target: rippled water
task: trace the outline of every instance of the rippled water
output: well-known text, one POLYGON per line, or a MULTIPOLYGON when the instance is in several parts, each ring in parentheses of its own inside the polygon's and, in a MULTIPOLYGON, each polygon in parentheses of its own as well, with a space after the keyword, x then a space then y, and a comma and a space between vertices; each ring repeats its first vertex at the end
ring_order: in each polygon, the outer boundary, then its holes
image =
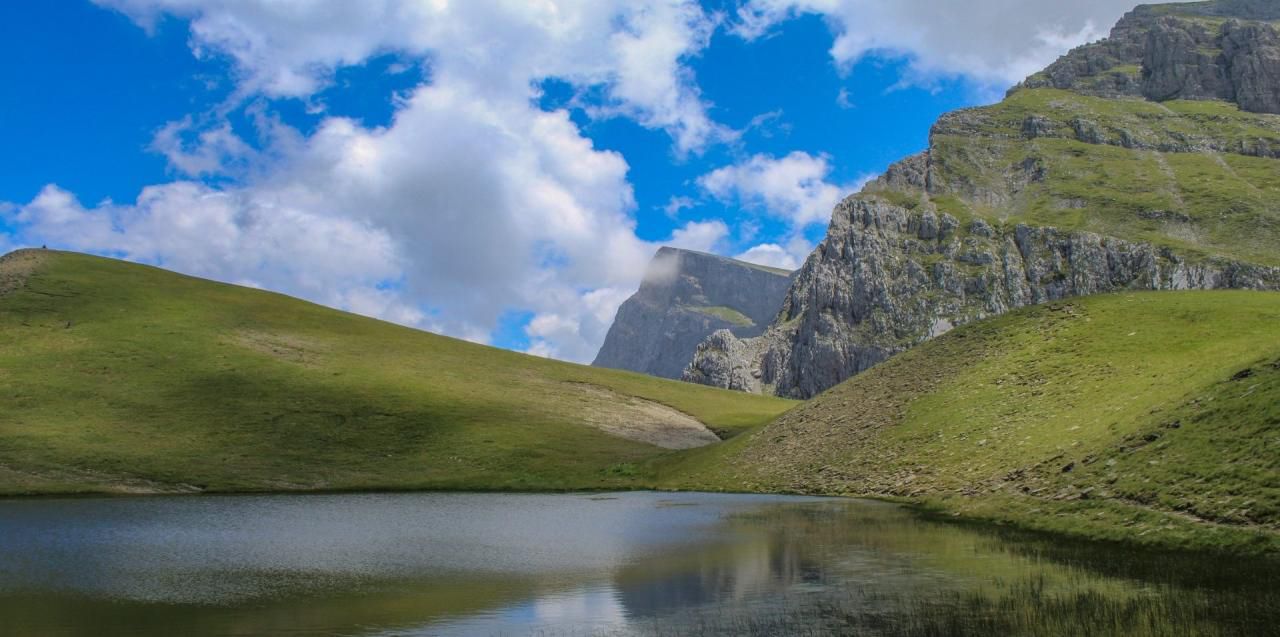
POLYGON ((265 635, 292 634, 388 635, 843 634, 924 635, 975 634, 1267 634, 1280 626, 1280 578, 1274 563, 1149 554, 1012 535, 992 529, 933 522, 888 504, 834 499, 698 494, 627 493, 602 495, 416 494, 116 498, 0 501, 0 635, 265 635))

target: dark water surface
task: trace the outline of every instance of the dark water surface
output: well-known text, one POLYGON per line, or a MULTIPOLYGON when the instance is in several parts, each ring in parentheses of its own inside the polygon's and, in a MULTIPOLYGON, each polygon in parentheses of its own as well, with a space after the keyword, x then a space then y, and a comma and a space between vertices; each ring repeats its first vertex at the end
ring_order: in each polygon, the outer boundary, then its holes
POLYGON ((929 521, 893 505, 851 500, 703 494, 626 493, 601 495, 408 494, 0 500, 0 635, 653 635, 1216 635, 1280 635, 1280 577, 1273 562, 1137 553, 929 521))

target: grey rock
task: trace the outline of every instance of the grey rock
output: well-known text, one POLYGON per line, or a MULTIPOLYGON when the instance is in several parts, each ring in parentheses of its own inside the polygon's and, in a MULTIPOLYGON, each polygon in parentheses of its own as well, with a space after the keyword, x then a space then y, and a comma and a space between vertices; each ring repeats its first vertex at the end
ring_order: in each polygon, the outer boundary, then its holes
MULTIPOLYGON (((837 208, 827 235, 796 274, 772 326, 755 338, 720 331, 699 345, 682 378, 720 387, 806 399, 904 350, 959 326, 1032 304, 1109 291, 1236 288, 1280 290, 1280 269, 1197 252, 1187 253, 1141 241, 1146 235, 1119 226, 1124 239, 1078 230, 997 221, 1021 216, 1036 196, 1056 209, 1107 213, 1109 202, 1049 189, 1065 164, 1046 140, 1059 139, 1130 149, 1172 172, 1162 153, 1235 154, 1280 160, 1280 118, 1267 114, 1280 112, 1280 37, 1270 20, 1280 20, 1280 0, 1221 0, 1214 2, 1137 7, 1116 25, 1108 39, 1078 48, 1020 86, 1047 87, 1115 99, 1212 99, 1230 101, 1259 114, 1188 115, 1177 109, 1092 108, 1071 97, 1026 100, 1029 111, 992 108, 964 109, 942 116, 930 132, 929 150, 902 160, 837 208), (977 213, 963 224, 938 210, 977 213)), ((1177 198, 1165 208, 1119 210, 1159 226, 1168 237, 1195 239, 1199 217, 1224 214, 1211 202, 1190 203, 1177 198)), ((1263 236, 1270 232, 1272 215, 1251 208, 1253 229, 1263 236)), ((1228 169, 1235 159, 1217 156, 1213 159, 1228 169)))
POLYGON ((1223 27, 1221 43, 1227 76, 1235 99, 1242 109, 1257 112, 1280 113, 1280 37, 1275 29, 1253 24, 1245 24, 1235 21, 1229 21, 1223 27))
POLYGON ((889 166, 884 174, 875 180, 876 187, 885 190, 893 190, 903 192, 928 190, 928 152, 922 152, 899 161, 889 166))
POLYGON ((758 337, 746 338, 724 331, 701 343, 682 378, 715 386, 806 399, 904 350, 958 326, 1031 304, 1111 291, 1234 288, 1280 290, 1280 268, 1258 266, 1222 258, 1193 259, 1170 249, 1093 234, 1022 225, 996 228, 984 221, 972 221, 967 232, 938 233, 938 217, 931 211, 910 211, 868 193, 848 198, 837 207, 827 235, 796 276, 773 325, 758 337))
POLYGON ((1022 134, 1028 139, 1053 136, 1054 132, 1054 123, 1048 119, 1038 115, 1030 115, 1024 121, 1022 127, 1022 134))
POLYGON ((621 306, 593 365, 635 371, 678 380, 700 342, 719 329, 742 338, 760 334, 774 318, 790 283, 790 273, 704 253, 664 247, 653 258, 639 290, 621 306), (736 321, 725 318, 735 312, 739 315, 736 321))
POLYGON ((995 232, 991 225, 981 219, 975 219, 970 222, 969 232, 970 234, 978 237, 989 238, 993 237, 995 232))
POLYGON ((1097 124, 1089 120, 1081 118, 1074 118, 1071 124, 1077 140, 1085 143, 1096 144, 1103 144, 1108 141, 1097 124))
POLYGON ((1149 31, 1142 62, 1143 70, 1142 92, 1146 98, 1158 101, 1185 98, 1225 99, 1231 92, 1224 68, 1218 62, 1218 48, 1213 46, 1214 36, 1204 25, 1167 16, 1157 21, 1149 31))
POLYGON ((758 344, 756 340, 739 338, 729 330, 723 329, 715 332, 698 347, 723 353, 719 356, 696 357, 683 371, 682 378, 687 381, 712 386, 753 393, 761 393, 763 388, 759 385, 758 374, 748 363, 757 357, 758 352, 747 350, 753 345, 758 344))
POLYGON ((1269 0, 1219 0, 1215 2, 1139 6, 1121 19, 1107 39, 1076 48, 1045 69, 1029 78, 1013 89, 1050 87, 1106 97, 1139 96, 1158 101, 1174 99, 1218 99, 1236 102, 1245 111, 1280 114, 1280 39, 1274 21, 1280 20, 1280 2, 1269 0))

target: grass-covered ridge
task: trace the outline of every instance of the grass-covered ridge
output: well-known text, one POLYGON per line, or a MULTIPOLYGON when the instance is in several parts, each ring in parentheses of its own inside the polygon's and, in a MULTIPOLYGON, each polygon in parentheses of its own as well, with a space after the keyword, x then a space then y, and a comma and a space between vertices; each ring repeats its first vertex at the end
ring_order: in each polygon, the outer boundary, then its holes
POLYGON ((1246 113, 1230 103, 1211 101, 1174 101, 1159 103, 1134 98, 1110 99, 1039 87, 1015 91, 1001 103, 944 115, 932 132, 928 157, 929 193, 923 200, 920 193, 892 191, 874 183, 869 189, 909 208, 925 203, 959 218, 980 217, 996 223, 1016 223, 1095 233, 1173 248, 1186 256, 1217 255, 1265 265, 1280 264, 1280 115, 1246 113))
POLYGON ((1028 308, 1003 317, 967 326, 901 355, 825 393, 758 430, 717 446, 693 451, 668 467, 668 486, 882 496, 909 500, 950 512, 1091 537, 1178 546, 1271 552, 1280 551, 1280 293, 1221 291, 1105 295, 1028 308))
POLYGON ((662 432, 664 418, 686 427, 693 418, 724 436, 767 421, 794 404, 628 373, 568 364, 486 347, 351 315, 272 293, 210 282, 140 265, 71 253, 26 250, 0 263, 0 494, 110 491, 380 489, 550 489, 635 486, 635 465, 673 452, 635 439, 662 432), (645 419, 659 424, 648 431, 633 431, 645 419))
POLYGON ((691 306, 687 309, 706 315, 718 318, 735 326, 751 326, 755 324, 753 320, 741 312, 733 308, 725 306, 691 306))

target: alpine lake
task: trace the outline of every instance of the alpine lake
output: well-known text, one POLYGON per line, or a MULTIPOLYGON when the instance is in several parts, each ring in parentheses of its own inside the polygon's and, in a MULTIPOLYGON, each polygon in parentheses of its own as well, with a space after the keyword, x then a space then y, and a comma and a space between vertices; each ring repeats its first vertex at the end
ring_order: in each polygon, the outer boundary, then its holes
POLYGON ((467 494, 433 493, 0 499, 0 635, 575 635, 1280 635, 1280 574, 1274 561, 1148 552, 932 519, 896 505, 861 500, 715 494, 631 492, 567 494, 467 494))

